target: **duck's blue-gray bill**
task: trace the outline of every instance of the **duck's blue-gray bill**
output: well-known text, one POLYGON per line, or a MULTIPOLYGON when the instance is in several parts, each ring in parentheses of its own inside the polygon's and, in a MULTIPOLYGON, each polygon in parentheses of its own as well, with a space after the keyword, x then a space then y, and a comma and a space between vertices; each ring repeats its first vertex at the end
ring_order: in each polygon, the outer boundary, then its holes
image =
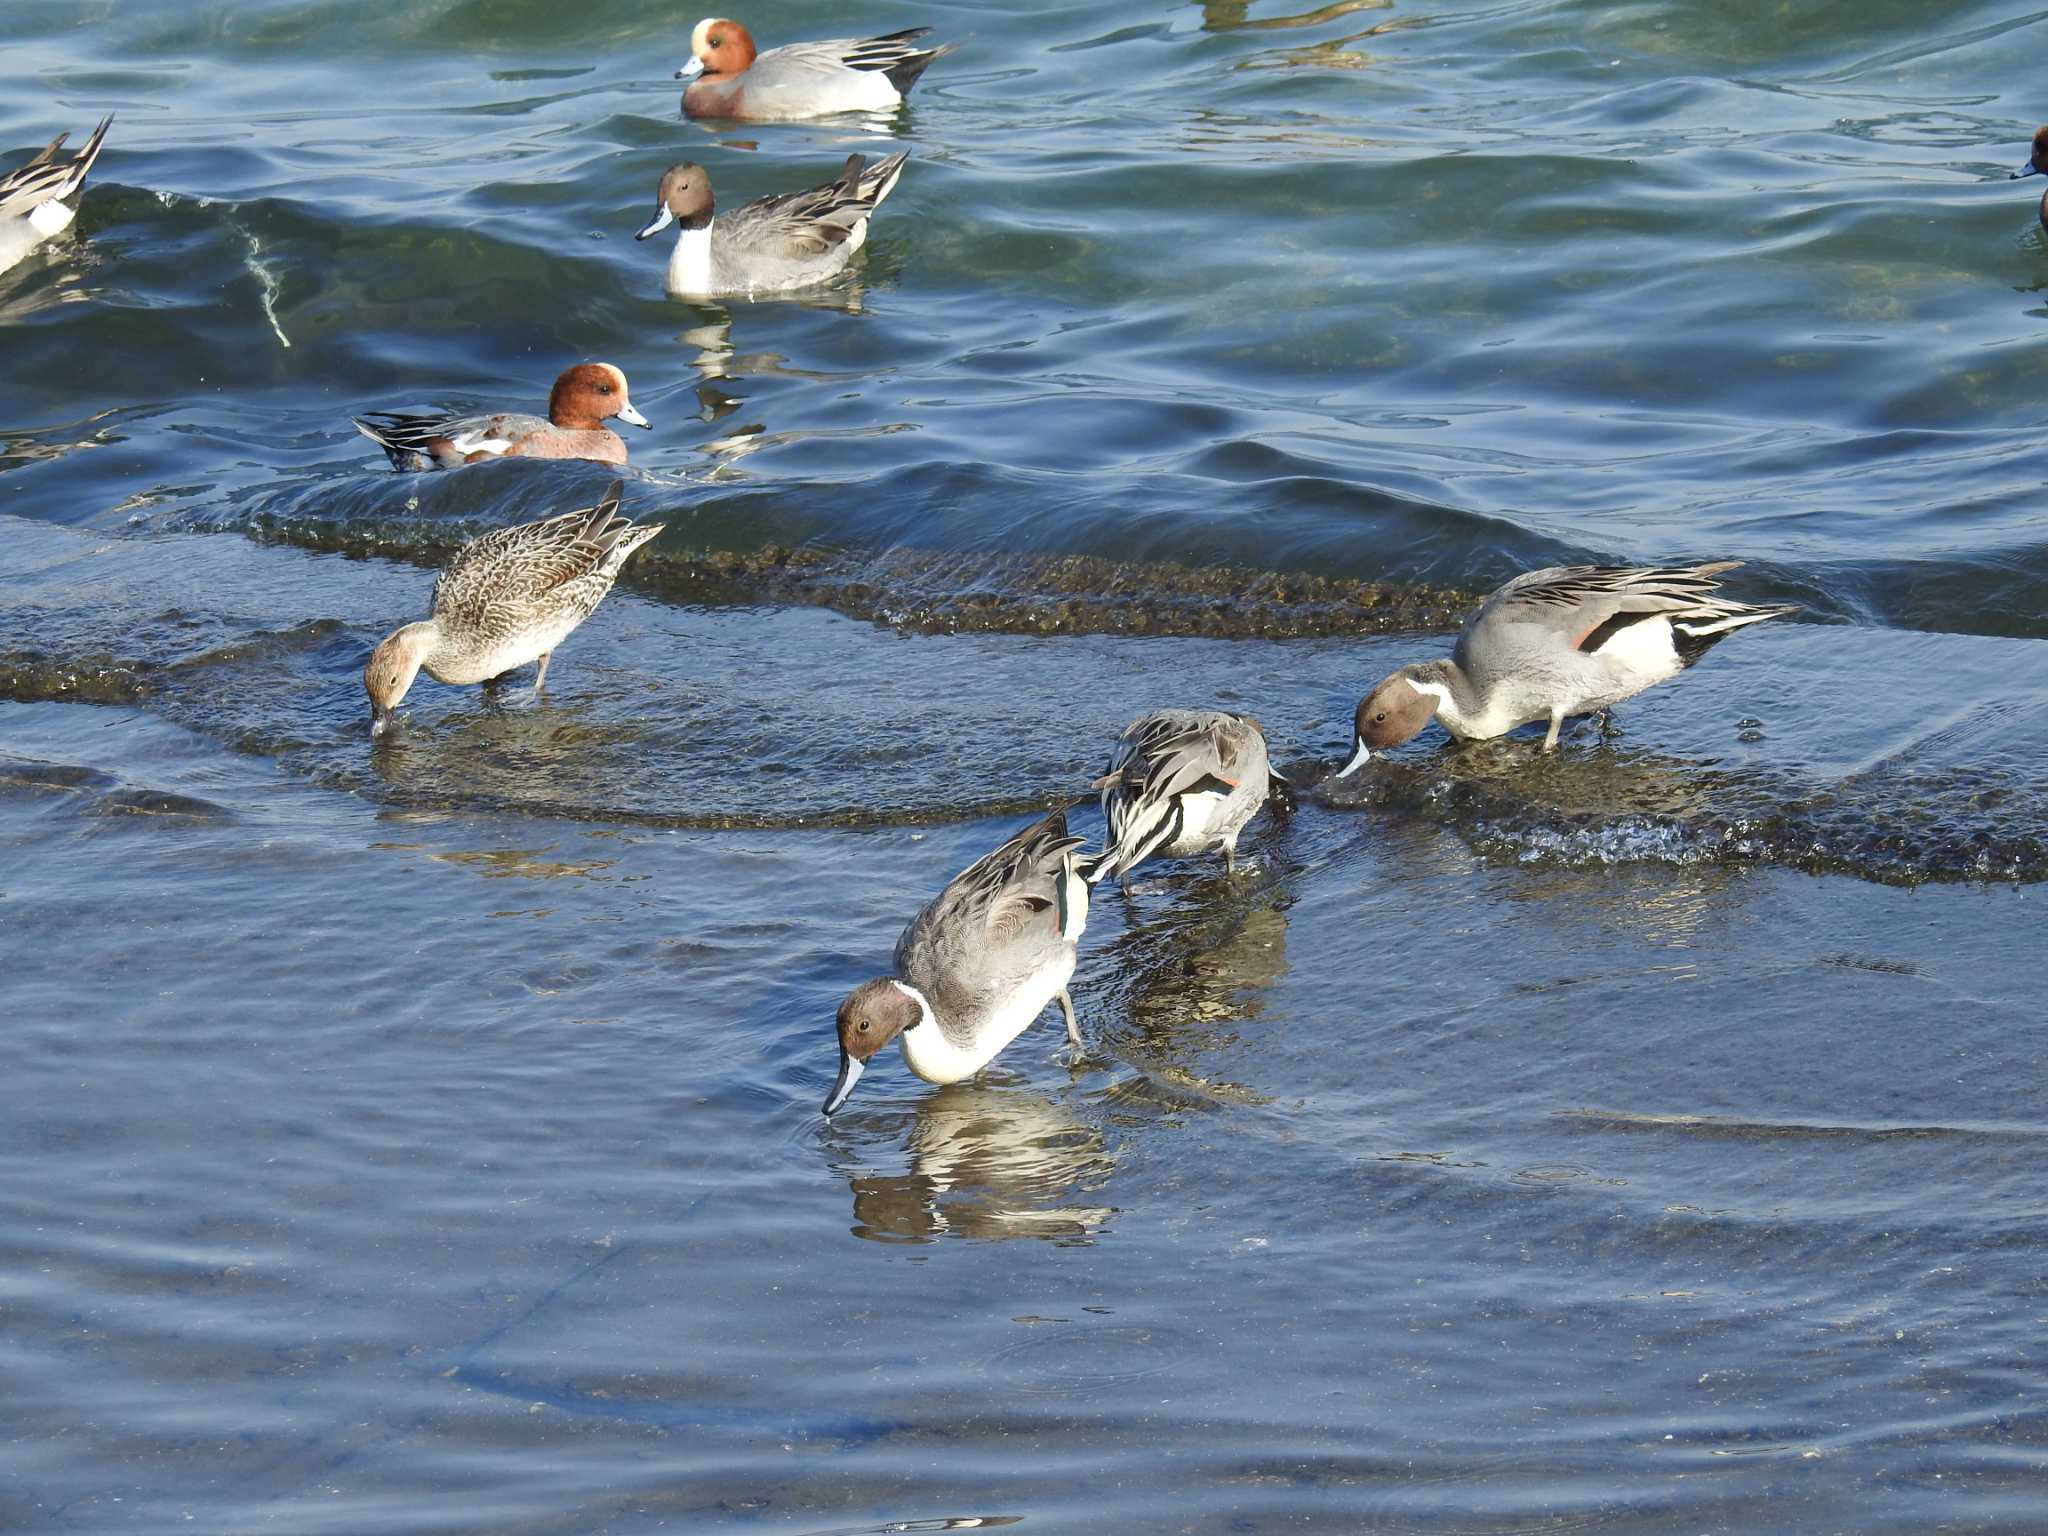
POLYGON ((840 1068, 836 1082, 823 1106, 823 1113, 829 1117, 840 1108, 852 1091, 864 1070, 864 1063, 852 1057, 842 1048, 840 1055, 840 1068))
POLYGON ((1370 759, 1371 752, 1361 738, 1356 743, 1355 751, 1348 763, 1332 777, 1339 779, 1345 778, 1370 759))

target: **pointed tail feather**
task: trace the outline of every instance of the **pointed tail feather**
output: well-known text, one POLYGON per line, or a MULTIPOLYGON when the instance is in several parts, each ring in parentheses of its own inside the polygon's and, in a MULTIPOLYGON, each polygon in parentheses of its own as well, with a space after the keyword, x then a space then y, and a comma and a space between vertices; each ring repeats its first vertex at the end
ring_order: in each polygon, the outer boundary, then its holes
POLYGON ((907 151, 899 151, 862 172, 859 177, 859 198, 875 208, 890 195, 901 175, 908 157, 907 151))
POLYGON ((65 195, 70 195, 81 188, 101 150, 106 133, 113 119, 113 113, 107 113, 98 123, 89 139, 73 159, 65 195))
POLYGON ((1739 629, 1756 623, 1799 613, 1797 604, 1771 607, 1743 607, 1719 613, 1692 615, 1674 615, 1671 620, 1672 640, 1682 666, 1691 667, 1717 643, 1739 629))
POLYGON ((951 51, 955 45, 947 44, 930 50, 908 54, 902 60, 882 72, 899 94, 906 96, 925 70, 940 57, 951 51))

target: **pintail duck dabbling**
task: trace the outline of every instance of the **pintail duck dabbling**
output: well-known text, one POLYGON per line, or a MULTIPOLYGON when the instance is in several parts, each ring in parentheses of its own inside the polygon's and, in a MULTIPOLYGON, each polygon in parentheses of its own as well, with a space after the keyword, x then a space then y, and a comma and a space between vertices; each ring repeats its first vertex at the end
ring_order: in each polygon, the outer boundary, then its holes
POLYGON ((689 80, 681 104, 687 116, 767 121, 800 119, 851 111, 890 111, 899 106, 923 71, 953 45, 926 49, 916 46, 932 29, 919 27, 870 38, 844 38, 782 45, 761 54, 746 27, 730 19, 708 18, 698 22, 691 33, 691 59, 675 73, 677 79, 689 80))
POLYGON ((900 151, 869 167, 862 155, 851 155, 836 180, 800 191, 762 197, 716 219, 710 178, 701 166, 686 161, 670 167, 661 180, 656 214, 635 236, 643 241, 674 222, 680 227, 666 273, 666 290, 674 297, 750 296, 813 286, 837 275, 866 241, 869 217, 895 187, 908 156, 900 151))
POLYGON ((1068 834, 1064 813, 1056 811, 1021 831, 957 876, 910 921, 895 947, 892 976, 865 981, 848 995, 836 1013, 840 1060, 837 1078, 822 1108, 828 1117, 843 1105, 874 1054, 895 1038, 912 1073, 935 1085, 960 1081, 979 1071, 1037 1018, 1049 1001, 1059 1001, 1069 1041, 1078 1049, 1081 1039, 1066 986, 1072 976, 1090 899, 1075 853, 1084 840, 1068 834))
POLYGON ((420 669, 442 683, 474 685, 537 660, 536 691, 543 687, 552 651, 589 616, 611 589, 627 557, 663 531, 663 524, 635 524, 617 513, 623 484, 615 480, 598 505, 484 535, 461 548, 433 585, 429 619, 401 626, 374 649, 364 669, 364 683, 373 715, 372 735, 383 732, 420 669))
POLYGON ((1239 834, 1268 798, 1273 777, 1262 727, 1251 717, 1210 710, 1165 709, 1138 718, 1119 737, 1106 774, 1096 782, 1106 823, 1105 848, 1087 867, 1087 879, 1094 884, 1114 875, 1128 895, 1130 872, 1151 856, 1183 857, 1221 850, 1228 871, 1234 869, 1234 849, 1239 834))
MULTIPOLYGON (((2010 179, 2017 179, 2037 174, 2048 173, 2048 126, 2043 126, 2034 134, 2029 158, 2022 168, 2012 173, 2010 179)), ((2048 227, 2048 193, 2044 193, 2039 209, 2039 217, 2044 227, 2048 227)))
POLYGON ((1371 752, 1408 742, 1435 716, 1458 740, 1491 738, 1533 721, 1549 720, 1543 749, 1554 750, 1565 717, 1597 712, 1678 675, 1734 630, 1797 612, 1794 606, 1749 606, 1717 596, 1717 576, 1742 564, 1728 561, 1685 567, 1632 568, 1589 566, 1549 568, 1517 576, 1489 596, 1460 632, 1451 657, 1405 666, 1380 682, 1356 709, 1353 756, 1336 777, 1345 777, 1369 759, 1371 752))
POLYGON ((552 386, 547 417, 516 413, 462 416, 440 413, 375 412, 353 419, 358 430, 384 450, 397 471, 449 469, 502 456, 587 460, 623 465, 629 460, 626 444, 603 423, 612 416, 644 430, 652 425, 631 403, 623 371, 608 363, 584 363, 565 370, 552 386))
POLYGON ((0 176, 0 272, 9 269, 39 245, 72 224, 85 180, 102 148, 105 135, 114 117, 111 113, 103 117, 79 152, 67 160, 57 157, 70 135, 62 132, 26 163, 0 176))

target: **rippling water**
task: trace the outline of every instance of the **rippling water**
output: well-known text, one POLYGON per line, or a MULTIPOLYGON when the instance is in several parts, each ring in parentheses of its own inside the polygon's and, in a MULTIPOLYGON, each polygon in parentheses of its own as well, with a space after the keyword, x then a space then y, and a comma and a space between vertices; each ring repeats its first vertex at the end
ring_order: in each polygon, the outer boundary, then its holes
POLYGON ((926 24, 957 44, 894 119, 733 128, 676 117, 689 14, 632 0, 584 5, 18 0, 6 12, 0 164, 117 113, 73 236, 0 277, 0 932, 1 1530, 326 1532, 1368 1530, 1450 1533, 2040 1530, 2048 1475, 2038 1396, 2041 886, 2048 868, 2048 525, 2039 508, 2048 252, 2025 159, 2043 18, 2013 5, 1199 4, 758 9, 742 16, 764 41, 926 24), (1070 1072, 1034 1029, 978 1083, 934 1091, 887 1059, 827 1126, 831 1010, 925 897, 1029 812, 1073 797, 1134 713, 1203 702, 1256 711, 1298 793, 1248 837, 1245 873, 1163 865, 1095 907, 1074 992, 1094 1055, 1070 1072), (347 422, 365 408, 527 405, 581 358, 617 362, 656 430, 633 436, 627 507, 669 525, 553 667, 546 700, 419 685, 394 736, 368 742, 359 667, 463 536, 595 499, 602 467, 519 463, 400 478, 347 422), (1475 593, 1541 562, 1740 557, 1737 596, 1800 603, 1804 621, 1752 630, 1547 760, 1523 737, 1454 752, 1433 732, 1354 785, 1319 787, 1363 686, 1443 644, 1475 593), (668 163, 698 158, 731 204, 903 144, 913 159, 849 278, 804 302, 676 305, 637 229, 668 163))

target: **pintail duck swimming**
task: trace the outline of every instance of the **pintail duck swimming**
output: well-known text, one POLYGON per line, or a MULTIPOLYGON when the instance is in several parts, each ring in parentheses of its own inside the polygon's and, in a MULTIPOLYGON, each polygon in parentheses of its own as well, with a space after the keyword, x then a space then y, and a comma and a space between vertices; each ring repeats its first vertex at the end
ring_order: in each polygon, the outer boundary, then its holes
POLYGON ((625 442, 602 423, 613 417, 644 430, 651 424, 631 403, 623 371, 608 363, 584 363, 565 370, 552 386, 547 417, 515 413, 461 416, 446 414, 371 413, 353 419, 357 430, 384 449, 397 471, 448 469, 501 456, 591 460, 622 465, 629 461, 625 442))
POLYGON ((923 71, 953 45, 927 49, 914 46, 932 30, 919 27, 871 38, 845 38, 783 45, 760 54, 747 28, 729 19, 708 18, 697 23, 691 35, 691 58, 675 75, 691 81, 681 103, 687 116, 755 120, 793 120, 850 111, 892 111, 900 104, 923 71))
POLYGON ((663 524, 635 524, 617 513, 623 483, 614 480, 599 505, 490 533, 464 546, 435 581, 429 619, 402 626, 375 647, 364 669, 364 683, 373 714, 373 735, 383 732, 420 669, 444 684, 474 684, 538 660, 535 690, 543 687, 552 651, 589 616, 611 589, 626 558, 663 531, 663 524))
MULTIPOLYGON (((2020 170, 2011 173, 2011 179, 2017 179, 2036 174, 2048 173, 2048 125, 2037 130, 2032 141, 2030 157, 2020 170)), ((2044 193, 2039 209, 2039 217, 2044 227, 2048 227, 2048 193, 2044 193)))
POLYGON ((1241 831, 1267 799, 1272 776, 1262 727, 1250 717, 1209 710, 1166 709, 1141 716, 1120 735, 1106 774, 1096 781, 1107 826, 1104 851, 1091 862, 1086 876, 1092 884, 1114 875, 1128 894, 1130 872, 1151 855, 1182 857, 1221 850, 1228 870, 1234 869, 1234 846, 1241 831))
POLYGON ((912 1072, 929 1083, 951 1083, 976 1074, 1039 1016, 1049 1001, 1059 1001, 1070 1042, 1079 1047, 1079 1032, 1067 990, 1090 900, 1074 854, 1084 839, 1068 835, 1064 813, 1055 812, 1024 829, 952 880, 907 926, 894 949, 894 975, 864 982, 845 998, 836 1014, 841 1067, 822 1111, 829 1116, 844 1104, 872 1056, 896 1038, 912 1072))
POLYGON ((0 272, 12 267, 36 247, 72 224, 85 179, 99 154, 113 114, 103 117, 79 152, 68 160, 57 157, 70 134, 61 133, 25 164, 0 175, 0 272))
POLYGON ((702 167, 686 161, 670 168, 661 179, 657 212, 635 237, 645 240, 675 221, 679 224, 678 238, 667 268, 666 289, 674 297, 750 296, 811 286, 836 276, 866 241, 869 217, 894 188, 908 155, 900 151, 869 168, 860 154, 850 156, 837 180, 801 191, 762 197, 716 219, 710 179, 702 167))
POLYGON ((1377 750, 1399 745, 1417 735, 1434 715, 1459 740, 1492 738, 1534 720, 1550 721, 1543 749, 1554 750, 1565 717, 1603 710, 1687 669, 1724 637, 1742 627, 1797 612, 1794 606, 1754 607, 1718 597, 1715 577, 1742 564, 1730 561, 1687 567, 1626 568, 1589 566, 1549 568, 1518 576, 1491 594, 1464 627, 1450 657, 1403 667, 1379 683, 1356 710, 1353 755, 1337 777, 1349 775, 1377 750))

